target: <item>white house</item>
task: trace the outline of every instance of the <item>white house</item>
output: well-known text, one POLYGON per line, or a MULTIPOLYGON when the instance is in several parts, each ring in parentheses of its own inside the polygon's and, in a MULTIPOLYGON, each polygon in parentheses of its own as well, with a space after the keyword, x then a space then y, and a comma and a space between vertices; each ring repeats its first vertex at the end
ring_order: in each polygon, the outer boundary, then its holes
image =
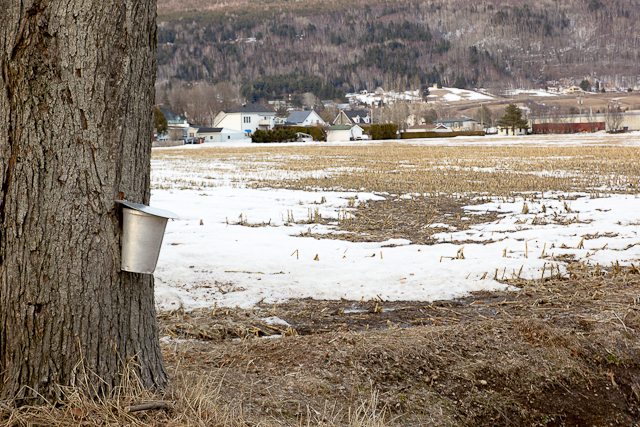
POLYGON ((248 103, 233 109, 220 112, 214 121, 214 127, 218 127, 241 131, 251 134, 258 129, 265 130, 269 130, 273 128, 275 124, 275 111, 256 103, 248 103))
POLYGON ((291 126, 326 126, 326 122, 313 110, 307 110, 303 111, 293 111, 286 120, 286 125, 291 126))
POLYGON ((498 129, 498 135, 504 136, 525 135, 527 134, 527 129, 520 128, 512 129, 512 127, 503 127, 499 126, 498 129))
POLYGON ((352 125, 345 124, 341 125, 336 125, 331 127, 327 134, 327 142, 336 142, 343 141, 358 140, 365 139, 363 136, 364 132, 363 128, 357 125, 352 125))
POLYGON ((436 132, 441 133, 452 132, 452 129, 441 123, 438 123, 433 130, 436 132))

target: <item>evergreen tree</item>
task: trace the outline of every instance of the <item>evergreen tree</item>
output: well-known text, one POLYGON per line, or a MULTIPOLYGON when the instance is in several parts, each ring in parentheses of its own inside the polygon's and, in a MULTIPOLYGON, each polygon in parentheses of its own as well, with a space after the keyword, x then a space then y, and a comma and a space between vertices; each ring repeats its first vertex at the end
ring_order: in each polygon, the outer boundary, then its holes
POLYGON ((467 86, 467 82, 464 76, 460 75, 455 78, 455 80, 453 86, 455 88, 461 89, 465 89, 467 86))
POLYGON ((579 87, 585 92, 591 90, 591 82, 585 79, 580 83, 579 87))
POLYGON ((168 125, 166 118, 158 106, 154 106, 154 123, 156 130, 157 134, 160 135, 167 131, 168 125))
POLYGON ((427 101, 427 99, 430 93, 429 86, 425 84, 421 86, 421 95, 423 99, 423 100, 427 101))
POLYGON ((509 104, 505 109, 505 114, 496 122, 499 127, 506 128, 511 128, 514 134, 515 134, 516 129, 528 129, 528 121, 522 118, 522 110, 514 104, 509 104))

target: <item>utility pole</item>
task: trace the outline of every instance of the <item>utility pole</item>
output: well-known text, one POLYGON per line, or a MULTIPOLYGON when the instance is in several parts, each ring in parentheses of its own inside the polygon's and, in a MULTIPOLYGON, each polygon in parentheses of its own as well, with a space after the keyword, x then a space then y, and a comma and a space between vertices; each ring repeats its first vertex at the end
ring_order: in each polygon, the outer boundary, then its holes
POLYGON ((578 102, 580 114, 580 123, 582 123, 582 116, 581 107, 583 104, 583 94, 579 95, 578 99, 577 103, 578 102))

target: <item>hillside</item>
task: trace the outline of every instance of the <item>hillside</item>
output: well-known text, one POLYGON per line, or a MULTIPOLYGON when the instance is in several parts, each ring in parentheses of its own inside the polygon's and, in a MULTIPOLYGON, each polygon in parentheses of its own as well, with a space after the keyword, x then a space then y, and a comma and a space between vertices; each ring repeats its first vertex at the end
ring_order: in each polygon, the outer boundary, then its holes
POLYGON ((460 87, 540 87, 557 82, 565 84, 578 83, 585 78, 600 82, 605 88, 627 88, 638 84, 638 62, 640 58, 640 2, 636 0, 561 0, 530 3, 520 0, 474 2, 466 0, 415 1, 369 0, 340 0, 288 1, 283 0, 225 1, 201 0, 158 0, 158 82, 207 80, 212 83, 226 82, 240 85, 264 75, 304 75, 321 77, 344 92, 382 87, 388 90, 419 89, 422 85, 440 82, 444 85, 460 87))

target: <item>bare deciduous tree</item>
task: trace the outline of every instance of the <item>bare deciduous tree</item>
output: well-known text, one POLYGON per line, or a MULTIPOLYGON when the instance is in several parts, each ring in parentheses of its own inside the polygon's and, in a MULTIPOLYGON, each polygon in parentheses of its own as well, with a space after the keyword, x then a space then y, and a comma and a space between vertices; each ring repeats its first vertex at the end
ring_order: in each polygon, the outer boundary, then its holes
POLYGON ((314 107, 317 103, 317 98, 314 94, 310 92, 307 92, 303 94, 302 99, 302 104, 305 108, 309 109, 313 109, 314 107))
POLYGON ((213 85, 206 82, 199 82, 196 85, 192 83, 174 86, 170 88, 157 89, 158 96, 162 92, 163 107, 167 108, 177 113, 186 116, 190 123, 203 126, 209 126, 213 125, 214 119, 220 111, 232 108, 240 104, 239 93, 238 87, 230 83, 220 83, 213 85))
POLYGON ((608 106, 604 114, 605 123, 607 131, 614 133, 620 131, 622 123, 623 117, 622 113, 618 107, 612 107, 608 106))
POLYGON ((402 131, 406 130, 407 126, 407 119, 409 118, 410 112, 408 104, 405 102, 399 101, 401 102, 395 102, 392 104, 385 105, 380 111, 380 116, 379 118, 381 123, 393 123, 398 124, 398 129, 402 131))

